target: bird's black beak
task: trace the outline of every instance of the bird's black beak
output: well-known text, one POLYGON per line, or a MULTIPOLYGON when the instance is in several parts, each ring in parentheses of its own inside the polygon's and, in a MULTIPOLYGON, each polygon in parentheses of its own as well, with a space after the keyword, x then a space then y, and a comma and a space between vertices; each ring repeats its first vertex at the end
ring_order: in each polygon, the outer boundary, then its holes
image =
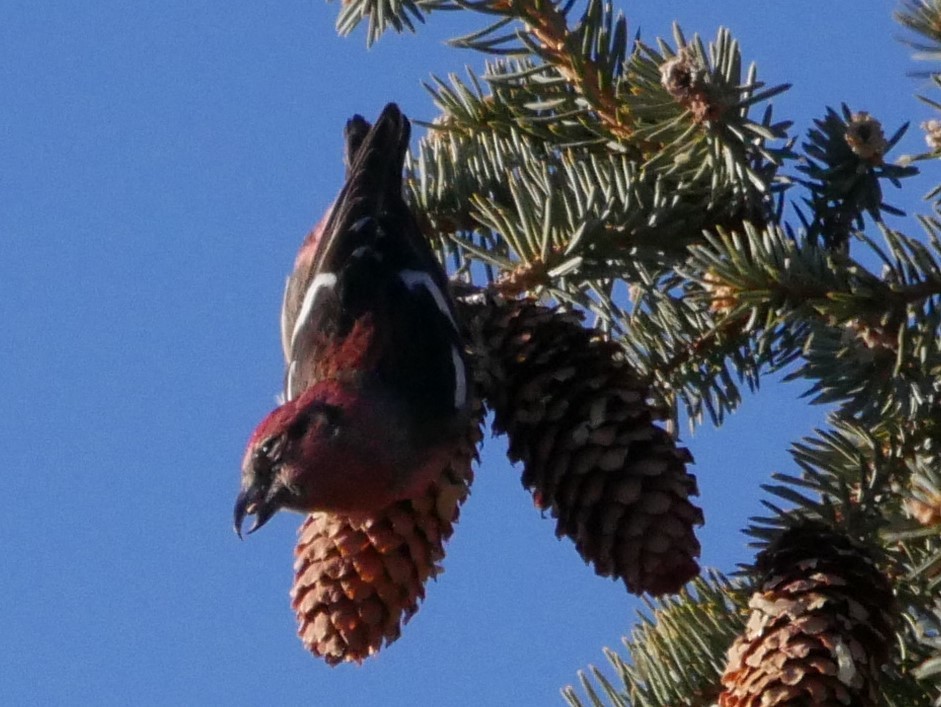
POLYGON ((242 527, 246 515, 254 515, 255 519, 252 525, 245 534, 251 534, 266 524, 279 508, 271 499, 266 499, 264 491, 254 484, 242 490, 237 497, 234 509, 234 529, 239 538, 242 539, 242 527))

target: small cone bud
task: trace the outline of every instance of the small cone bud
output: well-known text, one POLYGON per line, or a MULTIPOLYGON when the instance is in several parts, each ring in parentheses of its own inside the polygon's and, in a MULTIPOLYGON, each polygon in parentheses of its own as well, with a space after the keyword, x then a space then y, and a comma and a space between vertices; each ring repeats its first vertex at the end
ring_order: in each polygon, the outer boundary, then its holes
POLYGON ((469 323, 486 401, 495 414, 494 429, 508 433, 510 459, 523 462, 523 485, 532 492, 537 506, 550 511, 557 520, 557 534, 572 538, 580 554, 601 575, 621 578, 630 592, 658 594, 676 591, 698 573, 699 545, 692 527, 702 523, 702 512, 689 501, 697 492, 695 478, 685 470, 691 459, 688 451, 678 447, 668 433, 653 423, 655 414, 648 401, 648 390, 625 362, 618 360, 619 347, 582 326, 578 315, 546 308, 528 300, 510 301, 490 296, 485 303, 464 302, 464 317, 469 323))
POLYGON ((935 459, 914 472, 910 480, 910 490, 903 502, 903 507, 908 515, 925 527, 936 527, 941 526, 941 473, 938 469, 935 459))
POLYGON ((315 513, 308 516, 301 527, 295 553, 295 578, 291 593, 292 606, 299 622, 298 634, 306 648, 332 666, 345 661, 359 663, 399 637, 402 625, 415 614, 424 595, 424 584, 443 570, 440 563, 445 553, 444 544, 450 537, 473 478, 472 463, 476 458, 476 447, 481 437, 479 412, 465 437, 456 445, 451 462, 439 481, 417 498, 401 501, 378 513, 350 515, 315 513))
POLYGON ((878 165, 883 163, 883 157, 888 148, 888 143, 885 138, 881 123, 865 111, 853 114, 846 128, 845 140, 855 154, 871 164, 878 165))
POLYGON ((893 643, 891 586, 868 553, 845 536, 817 523, 809 523, 785 532, 759 556, 756 569, 764 576, 760 588, 750 599, 751 615, 744 634, 731 646, 722 683, 725 690, 719 700, 720 707, 749 707, 802 704, 874 706, 880 704, 877 691, 881 666, 888 660, 888 650, 893 643))
POLYGON ((709 94, 708 73, 702 62, 689 46, 682 48, 675 56, 660 65, 661 85, 678 103, 688 109, 696 121, 701 122, 717 120, 725 109, 709 94))

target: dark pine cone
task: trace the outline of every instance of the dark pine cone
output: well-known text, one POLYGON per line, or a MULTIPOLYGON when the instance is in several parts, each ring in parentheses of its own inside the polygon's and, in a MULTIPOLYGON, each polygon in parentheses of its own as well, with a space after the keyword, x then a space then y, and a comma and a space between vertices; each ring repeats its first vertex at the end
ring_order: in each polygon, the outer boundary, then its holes
POLYGON ((572 537, 580 554, 600 575, 619 577, 630 592, 660 594, 676 591, 697 574, 700 548, 692 527, 703 523, 702 513, 689 499, 698 494, 694 476, 685 469, 692 458, 686 449, 677 447, 671 436, 653 422, 656 416, 649 403, 647 389, 621 357, 618 345, 585 328, 576 314, 542 306, 530 300, 506 300, 492 296, 460 304, 472 341, 485 401, 495 414, 494 430, 508 434, 510 460, 523 462, 523 485, 531 491, 538 507, 549 510, 557 520, 557 535, 572 537))

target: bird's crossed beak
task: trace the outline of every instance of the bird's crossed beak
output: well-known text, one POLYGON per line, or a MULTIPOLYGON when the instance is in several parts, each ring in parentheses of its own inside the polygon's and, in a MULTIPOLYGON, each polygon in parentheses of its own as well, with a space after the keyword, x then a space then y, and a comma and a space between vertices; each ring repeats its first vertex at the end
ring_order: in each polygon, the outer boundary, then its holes
POLYGON ((239 538, 242 539, 242 526, 246 515, 254 515, 255 519, 252 525, 245 534, 251 534, 266 524, 277 511, 279 507, 274 501, 273 494, 266 493, 267 489, 260 488, 257 484, 253 484, 242 489, 237 498, 234 509, 234 529, 239 538))

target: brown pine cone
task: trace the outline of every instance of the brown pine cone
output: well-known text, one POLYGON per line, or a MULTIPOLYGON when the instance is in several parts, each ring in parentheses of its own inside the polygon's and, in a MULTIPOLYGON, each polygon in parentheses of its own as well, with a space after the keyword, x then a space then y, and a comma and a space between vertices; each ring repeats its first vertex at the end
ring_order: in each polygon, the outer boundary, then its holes
POLYGON ((295 578, 291 593, 292 605, 299 622, 298 633, 307 649, 333 666, 341 662, 360 662, 399 637, 402 625, 415 614, 422 599, 426 581, 442 571, 440 563, 445 554, 444 544, 450 537, 473 478, 472 463, 477 458, 476 447, 481 437, 479 413, 464 439, 456 446, 453 458, 440 481, 418 498, 401 501, 376 514, 345 515, 318 513, 309 515, 301 527, 295 553, 295 578))
POLYGON ((857 705, 864 707, 879 705, 878 688, 880 669, 888 659, 893 640, 893 597, 890 583, 878 569, 870 554, 845 536, 813 521, 785 532, 759 556, 755 567, 763 576, 760 588, 750 599, 751 615, 744 634, 731 646, 722 683, 725 689, 718 704, 722 707, 766 707, 774 705, 857 705))
POLYGON ((486 402, 495 414, 494 430, 508 434, 510 459, 523 462, 522 484, 532 492, 538 508, 548 509, 557 520, 557 535, 571 537, 583 558, 594 565, 597 574, 621 578, 630 592, 658 594, 676 591, 698 573, 699 545, 692 527, 703 523, 701 511, 689 501, 698 493, 695 478, 685 470, 692 456, 654 422, 655 413, 648 401, 648 390, 619 355, 619 346, 583 326, 577 314, 544 307, 530 300, 506 300, 493 296, 476 296, 459 305, 469 328, 486 402))

